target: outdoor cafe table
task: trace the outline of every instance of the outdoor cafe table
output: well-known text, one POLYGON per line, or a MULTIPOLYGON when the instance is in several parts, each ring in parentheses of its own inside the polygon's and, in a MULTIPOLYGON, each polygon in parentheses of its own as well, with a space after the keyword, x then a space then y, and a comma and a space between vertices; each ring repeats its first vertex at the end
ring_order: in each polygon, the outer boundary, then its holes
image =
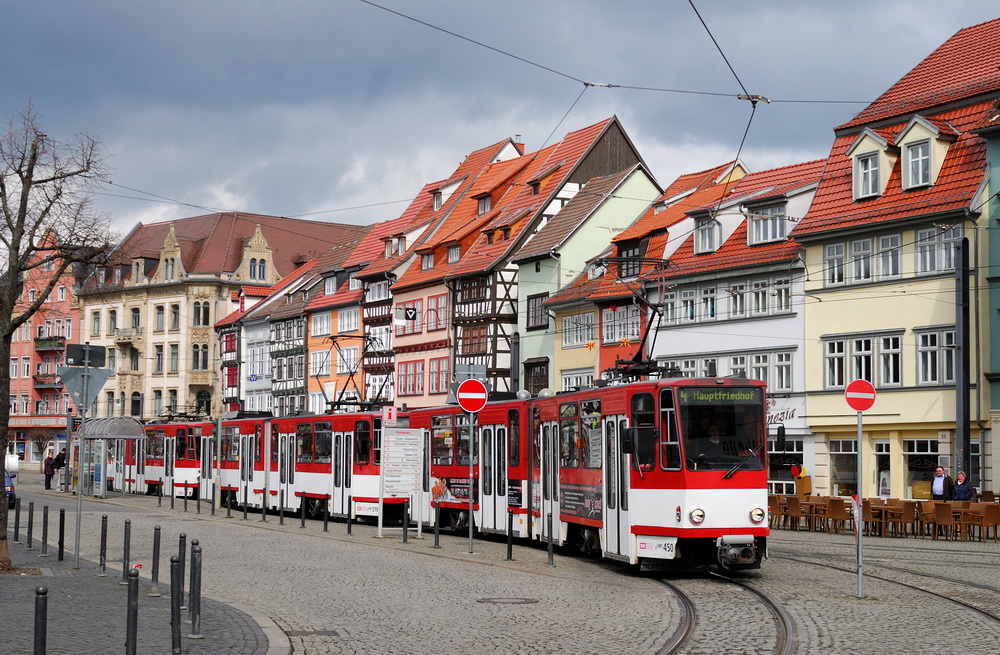
POLYGON ((803 509, 803 518, 807 518, 810 532, 818 529, 817 522, 821 519, 825 519, 828 506, 828 498, 820 496, 809 496, 800 501, 800 505, 803 509))

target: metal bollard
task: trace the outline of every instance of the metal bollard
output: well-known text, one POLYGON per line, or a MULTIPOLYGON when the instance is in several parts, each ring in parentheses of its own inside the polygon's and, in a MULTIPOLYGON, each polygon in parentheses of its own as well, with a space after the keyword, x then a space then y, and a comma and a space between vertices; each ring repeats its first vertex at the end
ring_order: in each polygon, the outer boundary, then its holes
POLYGON ((171 489, 169 493, 170 504, 170 508, 172 511, 175 507, 175 503, 176 487, 171 480, 171 489))
POLYGON ((228 490, 223 489, 223 491, 226 495, 226 500, 227 518, 231 518, 231 507, 232 495, 231 491, 226 491, 228 490))
POLYGON ((552 514, 551 512, 547 514, 547 523, 548 543, 547 545, 548 557, 547 566, 554 566, 554 548, 552 530, 552 514))
POLYGON ((107 550, 108 518, 106 514, 101 517, 102 519, 100 547, 99 557, 100 571, 99 576, 106 576, 107 550))
POLYGON ((29 501, 28 518, 27 525, 26 546, 28 550, 32 550, 33 526, 33 507, 34 503, 29 501))
POLYGON ((324 505, 323 518, 323 531, 328 533, 329 511, 329 507, 330 495, 325 493, 324 505))
POLYGON ((243 513, 243 519, 244 521, 248 520, 248 504, 249 506, 247 494, 245 488, 244 492, 243 513))
POLYGON ((437 549, 441 549, 440 542, 440 505, 436 504, 435 507, 434 539, 433 548, 437 549))
POLYGON ((20 543, 20 527, 21 505, 21 499, 22 498, 18 497, 15 502, 14 534, 14 543, 20 543))
POLYGON ((177 655, 181 654, 181 633, 180 629, 181 617, 181 601, 180 597, 182 593, 180 589, 182 577, 180 570, 180 558, 176 555, 171 555, 170 560, 171 618, 171 634, 172 648, 171 653, 177 655))
POLYGON ((151 591, 146 594, 150 597, 160 597, 161 595, 158 590, 158 584, 161 537, 161 528, 158 524, 154 529, 151 581, 151 591))
POLYGON ((187 513, 188 509, 188 490, 187 488, 182 486, 182 488, 184 495, 184 505, 183 510, 186 514, 187 513))
POLYGON ((45 655, 47 647, 47 587, 40 586, 35 589, 36 595, 35 600, 34 645, 34 655, 45 655))
POLYGON ((61 507, 59 515, 58 553, 58 561, 64 561, 65 533, 65 509, 61 507))
POLYGON ((513 520, 514 514, 510 507, 508 510, 507 542, 507 554, 506 561, 513 561, 512 553, 513 541, 513 520))
POLYGON ((300 505, 300 528, 306 528, 305 524, 306 512, 308 503, 307 499, 303 493, 300 505))
POLYGON ((268 495, 262 491, 261 500, 261 517, 260 522, 266 522, 267 518, 268 504, 268 495))
POLYGON ((201 513, 201 497, 202 495, 199 488, 197 496, 195 500, 196 500, 196 512, 199 516, 201 513))
POLYGON ((129 585, 128 575, 130 566, 130 548, 131 526, 131 520, 126 518, 124 528, 123 561, 123 566, 122 581, 118 584, 129 585))
POLYGON ((193 639, 203 639, 200 629, 201 623, 201 585, 202 563, 203 554, 201 546, 197 544, 197 539, 192 542, 192 552, 190 592, 190 611, 191 633, 187 637, 193 639))
POLYGON ((216 509, 214 500, 215 498, 215 487, 216 483, 213 479, 211 490, 212 488, 212 493, 210 505, 210 510, 211 516, 215 516, 216 509))
POLYGON ((279 525, 284 525, 284 490, 279 490, 279 525))
POLYGON ((402 520, 403 524, 403 534, 402 541, 404 544, 408 543, 409 515, 409 501, 407 498, 403 503, 403 516, 402 520))
POLYGON ((195 574, 194 570, 195 558, 195 549, 200 549, 199 540, 194 538, 191 542, 191 553, 190 582, 188 586, 188 601, 186 609, 188 609, 188 613, 187 622, 191 622, 192 603, 194 584, 194 578, 195 574))
POLYGON ((158 507, 162 507, 162 490, 163 486, 162 482, 162 478, 161 478, 157 487, 158 507))
POLYGON ((179 584, 180 600, 180 609, 186 609, 187 607, 184 601, 185 568, 186 554, 186 533, 181 533, 179 537, 179 547, 178 551, 180 578, 179 584))
POLYGON ((352 534, 352 509, 353 507, 352 496, 348 495, 347 512, 347 534, 350 535, 352 534))
POLYGON ((139 569, 133 568, 128 571, 127 610, 126 651, 126 655, 136 655, 137 632, 138 616, 138 587, 139 569))
POLYGON ((43 508, 42 539, 40 557, 49 557, 48 552, 48 519, 49 509, 48 505, 44 505, 43 508))

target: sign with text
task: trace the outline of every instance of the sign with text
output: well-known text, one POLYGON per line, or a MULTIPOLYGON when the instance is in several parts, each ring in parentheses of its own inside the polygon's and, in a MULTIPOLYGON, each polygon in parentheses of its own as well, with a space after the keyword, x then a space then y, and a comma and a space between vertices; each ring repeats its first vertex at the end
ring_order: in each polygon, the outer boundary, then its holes
POLYGON ((402 496, 410 496, 420 493, 422 430, 416 429, 386 428, 383 433, 383 444, 381 466, 384 497, 402 496))

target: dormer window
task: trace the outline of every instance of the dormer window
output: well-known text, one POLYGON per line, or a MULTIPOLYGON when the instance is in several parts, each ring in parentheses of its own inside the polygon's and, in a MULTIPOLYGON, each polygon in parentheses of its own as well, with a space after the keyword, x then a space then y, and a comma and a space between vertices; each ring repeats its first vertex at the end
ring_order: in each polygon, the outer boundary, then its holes
POLYGON ((434 211, 440 210, 443 204, 443 196, 440 191, 432 192, 433 203, 433 207, 434 211))
POLYGON ((715 219, 705 219, 697 222, 695 234, 695 254, 704 254, 714 252, 718 247, 720 239, 720 227, 718 223, 715 219))
POLYGON ((532 181, 527 183, 531 188, 531 195, 538 195, 540 188, 540 181, 532 181))
POLYGON ((460 259, 461 250, 459 245, 455 245, 448 247, 448 264, 457 263, 460 259))
POLYGON ((626 244, 622 244, 619 248, 619 256, 620 260, 619 267, 619 276, 622 278, 632 278, 639 275, 641 268, 641 262, 639 259, 641 255, 640 243, 636 242, 626 244))
POLYGON ((879 178, 879 162, 877 152, 856 157, 856 171, 855 178, 857 186, 857 195, 859 198, 879 195, 880 191, 879 178))
POLYGON ((434 257, 432 253, 427 254, 423 254, 421 258, 421 269, 425 271, 433 269, 434 265, 434 257))
POLYGON ((491 197, 487 195, 478 198, 478 215, 481 216, 489 212, 491 208, 491 197))
POLYGON ((784 205, 750 210, 749 215, 749 245, 753 245, 786 239, 787 227, 787 222, 784 205))
POLYGON ((911 188, 929 185, 931 181, 930 158, 930 146, 929 141, 922 141, 917 143, 909 144, 906 148, 906 168, 907 178, 905 181, 906 188, 911 188))

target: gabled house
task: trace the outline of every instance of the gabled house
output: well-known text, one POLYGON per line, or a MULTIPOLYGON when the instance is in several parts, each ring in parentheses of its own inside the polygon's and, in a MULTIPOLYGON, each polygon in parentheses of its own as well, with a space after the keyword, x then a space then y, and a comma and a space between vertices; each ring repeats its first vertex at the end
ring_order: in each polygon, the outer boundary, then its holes
POLYGON ((448 264, 443 278, 451 289, 456 344, 455 369, 481 371, 494 392, 515 392, 521 387, 520 380, 549 380, 548 364, 544 362, 523 363, 513 348, 520 314, 527 309, 519 306, 518 267, 512 260, 536 233, 555 217, 589 180, 627 169, 643 162, 617 118, 613 117, 568 134, 561 141, 524 157, 528 163, 518 170, 503 198, 495 201, 491 193, 490 209, 477 236, 457 262, 448 264))
POLYGON ((232 311, 232 296, 246 287, 269 288, 302 263, 333 244, 352 240, 370 228, 242 213, 220 213, 135 227, 112 256, 112 265, 96 269, 81 285, 79 296, 85 341, 107 347, 107 365, 113 373, 98 395, 98 417, 121 413, 139 418, 178 415, 217 415, 223 408, 215 322, 232 311))
POLYGON ((519 358, 527 373, 521 387, 535 395, 543 388, 562 390, 589 385, 600 376, 593 366, 561 366, 556 363, 556 342, 582 349, 591 341, 594 322, 592 314, 576 314, 555 318, 546 304, 550 297, 575 280, 585 268, 589 260, 606 248, 610 239, 634 222, 662 193, 655 181, 642 164, 635 164, 627 169, 588 181, 575 196, 529 239, 511 261, 518 266, 518 311, 519 358))
POLYGON ((412 406, 443 403, 452 378, 450 350, 454 344, 451 323, 451 301, 441 273, 449 259, 457 260, 478 233, 470 232, 470 222, 475 223, 479 208, 490 204, 479 191, 484 174, 491 166, 504 168, 522 157, 522 146, 508 139, 471 153, 446 180, 427 185, 399 219, 392 222, 397 232, 386 232, 384 257, 364 269, 358 276, 366 285, 362 309, 366 333, 374 337, 373 346, 384 348, 366 353, 362 363, 370 400, 379 397, 390 400, 395 396, 400 402, 412 406))
POLYGON ((813 489, 842 493, 928 499, 935 467, 941 463, 953 476, 959 469, 967 472, 976 486, 992 487, 992 465, 986 457, 990 420, 984 387, 987 364, 976 360, 986 347, 982 334, 993 319, 979 297, 989 278, 984 188, 985 142, 976 131, 1000 94, 1000 73, 994 53, 1000 45, 1000 19, 960 30, 850 121, 838 127, 813 207, 793 233, 804 248, 806 267, 805 295, 816 300, 806 313, 804 349, 812 365, 807 371, 808 413, 815 440, 813 489), (877 388, 877 403, 865 416, 861 453, 857 452, 857 419, 844 400, 845 385, 863 377, 877 388), (857 480, 859 455, 863 471, 873 472, 857 480), (973 291, 966 301, 962 285, 973 291))

